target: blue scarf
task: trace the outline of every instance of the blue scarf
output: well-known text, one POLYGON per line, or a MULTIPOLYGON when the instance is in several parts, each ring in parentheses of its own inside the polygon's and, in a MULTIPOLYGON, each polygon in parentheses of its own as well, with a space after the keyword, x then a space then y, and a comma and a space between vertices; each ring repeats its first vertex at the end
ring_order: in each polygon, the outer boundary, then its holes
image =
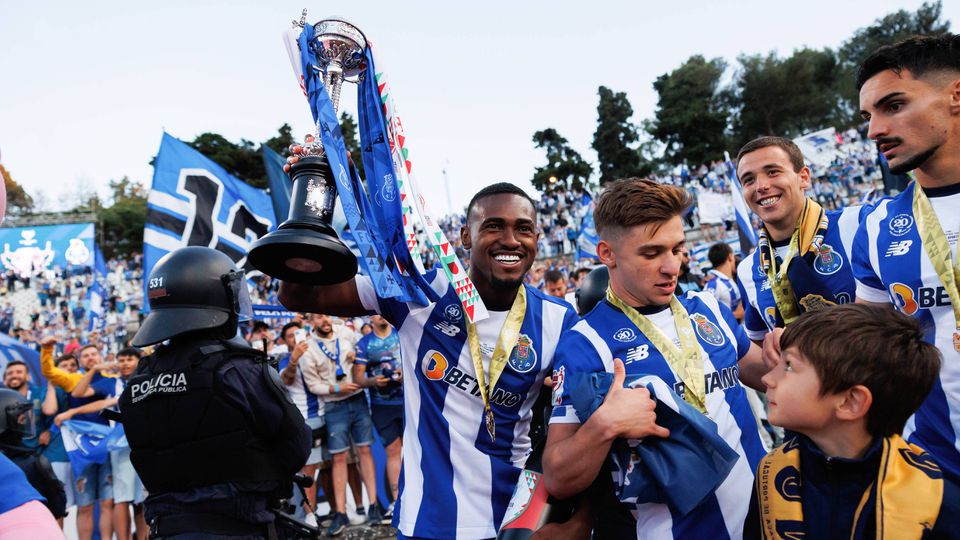
MULTIPOLYGON (((315 37, 313 26, 307 24, 298 39, 301 56, 305 88, 313 117, 318 125, 319 134, 336 182, 341 204, 350 227, 350 232, 361 254, 359 261, 366 274, 370 277, 379 297, 426 305, 428 296, 437 297, 422 277, 414 282, 401 271, 394 256, 400 251, 406 252, 406 259, 399 259, 409 272, 413 267, 403 236, 402 217, 397 186, 389 155, 385 162, 377 151, 370 164, 364 151, 364 164, 369 167, 368 184, 377 204, 371 202, 355 169, 350 167, 345 146, 336 113, 322 79, 310 45, 315 37)), ((376 93, 376 86, 370 49, 365 50, 368 63, 359 94, 360 133, 362 146, 373 145, 378 138, 376 129, 379 125, 379 140, 386 141, 382 110, 372 104, 370 88, 376 93)))

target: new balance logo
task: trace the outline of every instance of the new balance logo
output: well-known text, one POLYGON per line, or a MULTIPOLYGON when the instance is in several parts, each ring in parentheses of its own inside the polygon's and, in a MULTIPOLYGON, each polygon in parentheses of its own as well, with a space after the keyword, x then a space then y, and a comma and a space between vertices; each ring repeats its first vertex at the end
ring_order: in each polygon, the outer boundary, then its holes
POLYGON ((624 363, 627 364, 646 359, 649 355, 649 346, 646 344, 644 344, 639 346, 631 348, 627 350, 626 359, 624 363))
POLYGON ((912 244, 912 240, 904 240, 900 241, 896 241, 891 243, 888 248, 884 257, 900 256, 904 255, 909 252, 910 248, 912 244))
POLYGON ((437 330, 450 337, 455 337, 460 331, 459 327, 446 321, 440 321, 433 326, 437 330))

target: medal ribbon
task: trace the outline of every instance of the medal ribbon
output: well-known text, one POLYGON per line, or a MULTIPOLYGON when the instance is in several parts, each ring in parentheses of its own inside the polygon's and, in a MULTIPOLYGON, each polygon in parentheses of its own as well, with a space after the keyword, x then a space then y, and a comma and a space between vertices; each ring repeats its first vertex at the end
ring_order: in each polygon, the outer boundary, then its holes
POLYGON ((780 265, 777 265, 775 250, 771 244, 765 227, 761 228, 758 246, 760 253, 762 269, 766 275, 770 284, 776 306, 786 326, 791 323, 800 315, 798 303, 788 275, 789 265, 798 253, 802 257, 812 250, 819 253, 829 222, 825 210, 816 202, 807 197, 799 220, 791 237, 788 249, 780 265))
POLYGON ((489 386, 487 385, 485 371, 483 365, 479 337, 475 323, 467 320, 467 325, 469 348, 485 410, 485 423, 492 442, 495 440, 495 422, 490 403, 490 396, 500 377, 506 365, 508 356, 512 351, 518 340, 526 308, 526 296, 525 287, 521 285, 505 321, 500 331, 490 365, 489 374, 489 386))
POLYGON ((923 243, 924 249, 930 260, 932 265, 945 288, 951 301, 955 319, 954 348, 960 350, 960 292, 958 288, 957 266, 951 251, 951 247, 933 208, 928 198, 921 187, 914 182, 913 210, 919 235, 923 243))
POLYGON ((671 297, 670 308, 680 343, 680 348, 645 316, 619 298, 612 289, 607 288, 606 300, 622 311, 629 319, 663 356, 674 373, 683 381, 685 389, 684 394, 685 401, 706 415, 704 369, 698 342, 695 338, 691 320, 688 313, 675 295, 671 297))

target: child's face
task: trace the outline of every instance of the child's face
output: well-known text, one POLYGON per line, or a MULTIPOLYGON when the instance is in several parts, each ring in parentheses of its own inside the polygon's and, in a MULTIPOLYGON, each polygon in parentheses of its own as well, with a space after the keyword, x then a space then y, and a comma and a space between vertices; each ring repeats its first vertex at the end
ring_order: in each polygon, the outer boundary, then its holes
POLYGON ((799 352, 794 346, 783 351, 778 365, 761 378, 767 387, 768 409, 768 419, 772 424, 805 434, 827 427, 834 417, 835 406, 830 396, 820 396, 821 382, 814 368, 799 352))

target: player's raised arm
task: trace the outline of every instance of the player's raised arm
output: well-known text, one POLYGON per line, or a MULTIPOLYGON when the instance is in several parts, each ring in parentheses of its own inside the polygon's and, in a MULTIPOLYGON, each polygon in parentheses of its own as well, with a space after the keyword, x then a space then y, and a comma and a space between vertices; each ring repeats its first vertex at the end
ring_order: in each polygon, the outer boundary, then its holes
POLYGON ((325 286, 313 286, 281 281, 278 297, 282 305, 293 311, 319 313, 324 313, 339 316, 359 316, 367 314, 367 310, 363 306, 357 288, 356 277, 340 284, 325 286))

